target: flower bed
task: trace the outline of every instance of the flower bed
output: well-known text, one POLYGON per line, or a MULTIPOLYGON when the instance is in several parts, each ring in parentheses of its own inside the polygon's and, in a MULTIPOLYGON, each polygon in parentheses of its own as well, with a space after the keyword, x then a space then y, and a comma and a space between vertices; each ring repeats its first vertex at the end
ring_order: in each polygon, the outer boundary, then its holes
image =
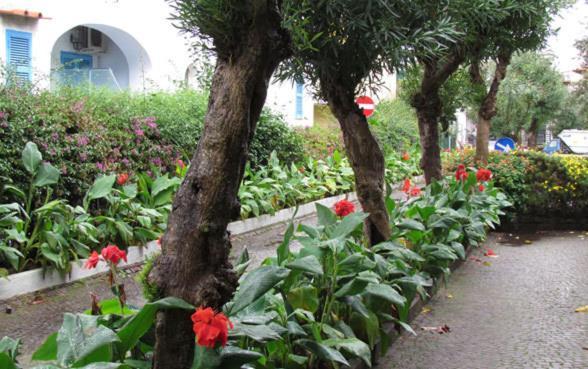
MULTIPOLYGON (((510 209, 511 217, 523 222, 533 218, 539 218, 546 222, 550 218, 562 220, 569 219, 575 222, 588 218, 588 158, 574 155, 557 155, 550 156, 541 152, 526 151, 507 154, 496 152, 490 152, 488 167, 496 176, 495 182, 507 195, 514 206, 510 209)), ((448 172, 454 171, 459 163, 463 163, 468 166, 474 166, 474 152, 470 149, 445 153, 443 157, 444 169, 448 172)))
MULTIPOLYGON (((84 195, 81 206, 73 206, 66 199, 53 197, 53 189, 61 179, 59 171, 51 164, 43 161, 43 157, 35 144, 28 142, 21 154, 21 164, 28 175, 28 186, 24 189, 11 184, 3 185, 0 190, 12 202, 0 204, 0 277, 14 271, 21 271, 40 266, 45 267, 50 266, 62 271, 70 271, 70 261, 88 257, 93 250, 110 243, 114 243, 124 248, 134 245, 141 245, 158 238, 165 229, 173 197, 187 171, 187 166, 180 160, 175 163, 175 176, 167 174, 156 176, 138 172, 132 176, 125 172, 98 177, 84 195)), ((267 214, 273 214, 280 209, 296 206, 327 197, 352 191, 354 187, 353 172, 346 158, 336 152, 324 161, 308 159, 300 165, 287 165, 280 162, 276 153, 272 153, 267 166, 261 166, 254 170, 247 166, 239 195, 242 219, 267 214)), ((395 171, 388 170, 387 179, 394 180, 414 175, 417 171, 411 163, 390 155, 386 164, 395 171)))
MULTIPOLYGON (((106 368, 150 368, 153 343, 153 323, 157 309, 176 308, 196 311, 191 322, 196 335, 194 368, 239 368, 246 363, 251 368, 335 368, 356 357, 371 366, 373 350, 378 342, 387 342, 382 330, 384 322, 391 322, 408 331, 412 330, 408 324, 410 307, 418 295, 424 296, 435 279, 447 274, 452 262, 465 257, 466 246, 479 246, 486 236, 486 229, 498 223, 503 208, 509 206, 504 195, 489 181, 480 184, 475 172, 469 172, 429 186, 402 204, 387 200, 393 234, 389 241, 367 248, 361 225, 367 215, 344 203, 334 206, 338 214, 323 206, 317 206, 319 221, 316 227, 290 224, 284 238, 274 257, 266 259, 260 266, 246 273, 249 261, 245 250, 234 269, 241 275, 240 285, 232 300, 225 305, 222 312, 214 312, 202 307, 198 309, 180 300, 168 297, 148 303, 138 311, 120 314, 124 304, 119 298, 96 303, 99 316, 66 314, 62 330, 50 336, 32 359, 53 362, 57 368, 79 367, 99 363, 106 368), (290 249, 290 243, 295 240, 302 244, 302 250, 295 252, 290 249), (71 341, 66 337, 79 337, 71 341)), ((17 343, 13 341, 0 355, 0 362, 12 363, 16 357, 17 343)), ((148 286, 155 300, 159 297, 155 286, 148 286)), ((113 274, 117 265, 112 261, 113 274)), ((477 175, 483 181, 483 172, 477 175)))

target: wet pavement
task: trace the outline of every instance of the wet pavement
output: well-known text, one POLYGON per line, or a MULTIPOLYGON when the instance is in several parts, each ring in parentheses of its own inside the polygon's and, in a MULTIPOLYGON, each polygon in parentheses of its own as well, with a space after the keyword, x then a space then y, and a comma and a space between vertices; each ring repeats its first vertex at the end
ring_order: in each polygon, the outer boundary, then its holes
POLYGON ((588 369, 588 313, 577 313, 574 309, 588 304, 588 232, 539 232, 531 234, 492 234, 484 249, 474 251, 469 259, 452 274, 448 282, 411 324, 418 335, 403 334, 380 361, 378 369, 588 369), (450 333, 436 334, 433 329, 445 325, 450 328, 450 333), (491 248, 499 257, 491 258, 483 255, 485 248, 491 248))

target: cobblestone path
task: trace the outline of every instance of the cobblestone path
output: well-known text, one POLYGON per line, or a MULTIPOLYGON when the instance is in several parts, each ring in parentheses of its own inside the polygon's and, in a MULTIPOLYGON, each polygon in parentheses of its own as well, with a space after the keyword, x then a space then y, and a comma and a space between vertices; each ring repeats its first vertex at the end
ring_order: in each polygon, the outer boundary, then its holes
POLYGON ((482 252, 474 252, 469 260, 452 274, 448 283, 411 324, 418 336, 403 334, 380 361, 376 369, 588 369, 588 313, 574 313, 576 307, 588 305, 588 232, 543 232, 532 236, 493 234, 487 244, 499 256, 495 258, 484 257, 482 252), (422 328, 446 325, 452 330, 445 334, 433 333, 422 328))

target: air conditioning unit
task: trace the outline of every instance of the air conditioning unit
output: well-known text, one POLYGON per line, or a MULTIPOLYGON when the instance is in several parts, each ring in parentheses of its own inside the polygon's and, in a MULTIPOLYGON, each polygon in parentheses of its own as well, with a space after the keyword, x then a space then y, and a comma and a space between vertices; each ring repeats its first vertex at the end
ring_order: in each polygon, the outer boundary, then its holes
POLYGON ((72 31, 70 35, 70 40, 75 51, 90 53, 101 53, 105 52, 103 36, 102 32, 98 30, 94 29, 84 26, 76 26, 72 31))

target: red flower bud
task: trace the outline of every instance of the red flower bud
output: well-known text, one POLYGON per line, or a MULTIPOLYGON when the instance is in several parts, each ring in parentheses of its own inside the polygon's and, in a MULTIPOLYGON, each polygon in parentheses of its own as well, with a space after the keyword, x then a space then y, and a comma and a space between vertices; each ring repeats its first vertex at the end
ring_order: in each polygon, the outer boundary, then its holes
POLYGON ((336 215, 340 217, 344 217, 354 212, 355 211, 355 207, 353 203, 347 200, 343 199, 335 203, 334 207, 336 215))
POLYGON ((198 345, 214 349, 217 343, 224 347, 227 343, 228 339, 228 332, 229 326, 232 330, 233 325, 227 317, 222 313, 216 313, 210 308, 198 308, 191 317, 193 324, 193 330, 196 336, 198 345))
POLYGON ((110 262, 116 265, 120 262, 121 259, 127 262, 127 256, 125 251, 121 250, 115 245, 109 245, 101 250, 101 255, 105 261, 110 262))
POLYGON ((129 174, 125 173, 122 173, 118 175, 116 181, 118 185, 122 186, 127 182, 129 178, 129 174))
POLYGON ((96 268, 97 265, 100 260, 99 255, 96 251, 93 251, 87 260, 83 268, 90 269, 96 268))

